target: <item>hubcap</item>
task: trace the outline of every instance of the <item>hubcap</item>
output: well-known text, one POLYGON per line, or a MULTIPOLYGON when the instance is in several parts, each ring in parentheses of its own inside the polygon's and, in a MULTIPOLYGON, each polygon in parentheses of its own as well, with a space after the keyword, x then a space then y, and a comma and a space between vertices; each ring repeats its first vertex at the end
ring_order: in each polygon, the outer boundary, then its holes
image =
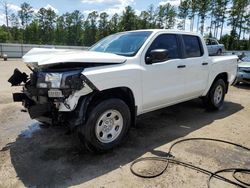
POLYGON ((214 95, 214 102, 216 105, 220 103, 223 97, 223 89, 221 85, 218 85, 215 90, 214 95))
POLYGON ((116 110, 107 110, 101 115, 97 121, 95 128, 95 133, 98 140, 103 143, 109 143, 115 140, 120 134, 122 130, 123 126, 123 118, 120 112, 116 110))

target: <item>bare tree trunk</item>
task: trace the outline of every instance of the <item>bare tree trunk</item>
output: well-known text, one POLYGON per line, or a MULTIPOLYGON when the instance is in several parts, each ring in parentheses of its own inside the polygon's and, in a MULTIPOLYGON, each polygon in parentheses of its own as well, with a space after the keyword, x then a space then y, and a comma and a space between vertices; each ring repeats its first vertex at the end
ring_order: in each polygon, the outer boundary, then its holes
POLYGON ((203 35, 204 31, 204 25, 205 19, 205 15, 202 15, 201 18, 201 35, 203 35))
POLYGON ((199 31, 199 25, 200 17, 201 16, 197 15, 197 34, 199 31))
POLYGON ((187 18, 184 18, 183 23, 183 28, 185 32, 186 19, 187 18))
POLYGON ((216 27, 217 23, 215 21, 214 28, 213 34, 214 32, 213 37, 217 36, 216 35, 216 27))
POLYGON ((8 3, 5 1, 6 2, 2 2, 2 5, 4 9, 5 18, 6 20, 6 25, 8 29, 9 25, 9 12, 8 3))
POLYGON ((240 21, 240 25, 239 30, 238 39, 237 43, 239 44, 239 42, 241 35, 242 29, 242 25, 243 15, 241 15, 240 21))
POLYGON ((192 15, 190 27, 190 31, 193 31, 194 21, 194 16, 196 15, 192 15))
POLYGON ((250 33, 249 36, 248 43, 250 47, 250 33))
POLYGON ((219 26, 217 23, 216 28, 216 32, 214 37, 217 39, 218 34, 218 30, 219 26))
POLYGON ((224 24, 224 19, 221 24, 223 24, 221 26, 220 39, 220 41, 222 36, 224 24))
POLYGON ((190 31, 192 31, 192 20, 190 20, 190 31))
POLYGON ((210 28, 210 32, 208 32, 212 34, 212 30, 213 20, 213 14, 211 17, 210 28))
POLYGON ((245 34, 246 30, 244 28, 243 30, 243 40, 245 40, 245 34))

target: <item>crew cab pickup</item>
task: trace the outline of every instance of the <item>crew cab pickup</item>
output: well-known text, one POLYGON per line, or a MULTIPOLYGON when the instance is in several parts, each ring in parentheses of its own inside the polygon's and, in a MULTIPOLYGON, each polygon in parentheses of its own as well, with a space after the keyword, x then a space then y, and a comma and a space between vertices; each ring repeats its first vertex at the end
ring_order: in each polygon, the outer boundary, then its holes
POLYGON ((208 108, 216 110, 222 108, 224 97, 228 90, 228 86, 235 80, 237 69, 237 56, 231 56, 209 57, 206 44, 201 36, 195 33, 165 30, 140 30, 118 33, 107 37, 93 45, 88 51, 81 51, 50 49, 33 49, 23 56, 23 60, 32 71, 30 76, 16 69, 9 81, 12 85, 24 85, 22 92, 13 94, 14 101, 21 102, 28 111, 31 118, 43 123, 65 125, 77 131, 88 149, 97 152, 102 152, 117 146, 124 138, 130 126, 134 124, 137 116, 152 111, 196 98, 202 98, 208 108))

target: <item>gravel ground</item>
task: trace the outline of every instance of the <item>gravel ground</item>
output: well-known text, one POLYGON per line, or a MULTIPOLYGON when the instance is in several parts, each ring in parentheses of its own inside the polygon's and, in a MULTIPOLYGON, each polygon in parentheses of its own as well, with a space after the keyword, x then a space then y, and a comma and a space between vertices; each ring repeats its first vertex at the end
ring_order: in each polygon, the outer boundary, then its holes
MULTIPOLYGON (((208 176, 194 170, 171 164, 165 173, 159 177, 151 179, 144 179, 134 176, 130 171, 130 163, 138 158, 148 156, 166 156, 166 152, 172 143, 182 138, 203 137, 221 139, 237 143, 250 148, 250 86, 242 85, 238 87, 230 87, 223 109, 217 112, 207 112, 199 99, 190 101, 147 114, 138 119, 136 128, 131 128, 126 140, 120 147, 106 154, 98 155, 91 154, 80 148, 80 144, 75 134, 67 134, 67 129, 60 127, 45 127, 30 119, 27 113, 19 112, 22 108, 21 103, 12 103, 11 93, 20 90, 19 86, 12 89, 6 81, 12 73, 13 69, 17 67, 24 71, 29 71, 19 60, 10 60, 6 62, 0 61, 0 159, 0 187, 101 187, 200 187, 207 187, 207 180, 208 176)), ((211 171, 234 167, 243 168, 250 168, 250 154, 241 149, 224 144, 220 144, 207 141, 190 141, 176 146, 172 152, 175 158, 211 171)), ((152 173, 163 168, 165 164, 161 162, 147 163, 143 162, 136 168, 142 170, 147 169, 152 173)), ((210 187, 231 187, 228 183, 213 179, 210 187)), ((250 176, 241 174, 239 177, 249 182, 250 176)), ((232 179, 231 174, 227 173, 221 173, 226 177, 232 179)))

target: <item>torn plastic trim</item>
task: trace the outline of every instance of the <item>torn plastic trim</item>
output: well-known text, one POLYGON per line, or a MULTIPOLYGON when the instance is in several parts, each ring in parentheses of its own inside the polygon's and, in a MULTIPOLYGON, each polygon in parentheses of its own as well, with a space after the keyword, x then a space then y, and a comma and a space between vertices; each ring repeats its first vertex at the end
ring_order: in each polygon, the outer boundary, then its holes
POLYGON ((69 127, 73 129, 85 124, 87 120, 87 113, 88 107, 91 101, 94 96, 94 94, 92 93, 85 96, 83 96, 80 98, 78 103, 77 106, 74 111, 67 113, 63 113, 63 115, 65 122, 69 127))
POLYGON ((83 82, 84 82, 84 86, 81 90, 77 90, 72 93, 69 97, 64 99, 64 101, 59 103, 59 112, 64 112, 71 111, 75 110, 76 107, 79 102, 78 102, 80 98, 89 94, 90 93, 98 91, 97 92, 100 90, 84 75, 83 73, 80 77, 83 82))
POLYGON ((83 74, 82 73, 81 78, 91 89, 95 91, 99 91, 99 90, 87 77, 83 74))
POLYGON ((30 114, 31 119, 34 119, 44 116, 49 113, 49 115, 52 111, 51 104, 49 103, 45 103, 43 104, 39 104, 33 105, 28 108, 29 116, 30 114))
POLYGON ((24 93, 13 93, 13 101, 16 102, 23 102, 24 107, 27 108, 31 119, 35 119, 42 116, 47 113, 50 113, 52 108, 50 107, 53 105, 48 102, 41 104, 37 103, 31 99, 24 93))
POLYGON ((94 91, 94 89, 92 89, 87 83, 83 85, 85 86, 80 90, 76 91, 73 93, 67 98, 65 98, 63 102, 59 102, 59 109, 58 107, 59 112, 68 112, 73 111, 76 107, 80 98, 83 96, 85 96, 90 93, 94 91))
POLYGON ((30 99, 23 93, 14 93, 12 94, 13 98, 13 101, 16 102, 22 102, 24 100, 30 99))
POLYGON ((8 82, 11 83, 11 86, 18 86, 22 83, 26 83, 28 80, 28 76, 27 74, 23 72, 23 73, 18 69, 16 68, 14 71, 13 75, 8 79, 8 82))

